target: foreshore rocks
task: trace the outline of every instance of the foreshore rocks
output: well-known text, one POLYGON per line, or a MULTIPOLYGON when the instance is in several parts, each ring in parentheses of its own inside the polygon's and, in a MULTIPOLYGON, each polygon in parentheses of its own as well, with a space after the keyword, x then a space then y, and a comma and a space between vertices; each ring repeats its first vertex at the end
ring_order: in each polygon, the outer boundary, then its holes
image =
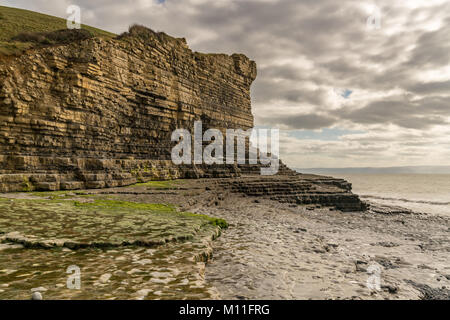
POLYGON ((283 203, 295 205, 318 205, 326 207, 333 207, 342 211, 363 211, 368 208, 364 203, 360 201, 359 197, 351 192, 351 185, 345 180, 319 176, 295 174, 288 176, 249 176, 233 179, 226 179, 218 180, 218 184, 227 189, 253 197, 263 197, 283 203))

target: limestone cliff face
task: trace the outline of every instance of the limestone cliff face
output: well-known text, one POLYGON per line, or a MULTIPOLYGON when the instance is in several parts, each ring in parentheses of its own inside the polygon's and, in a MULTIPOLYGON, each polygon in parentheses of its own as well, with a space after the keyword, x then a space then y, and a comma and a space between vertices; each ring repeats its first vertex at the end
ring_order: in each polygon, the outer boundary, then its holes
POLYGON ((251 110, 250 87, 256 76, 256 64, 243 55, 203 54, 191 51, 184 40, 155 33, 152 37, 144 38, 125 36, 114 40, 90 39, 77 43, 40 49, 0 63, 0 191, 76 189, 123 185, 158 178, 176 178, 192 174, 192 170, 173 166, 170 160, 170 135, 175 128, 189 128, 195 120, 202 120, 207 127, 248 129, 254 125, 251 110))

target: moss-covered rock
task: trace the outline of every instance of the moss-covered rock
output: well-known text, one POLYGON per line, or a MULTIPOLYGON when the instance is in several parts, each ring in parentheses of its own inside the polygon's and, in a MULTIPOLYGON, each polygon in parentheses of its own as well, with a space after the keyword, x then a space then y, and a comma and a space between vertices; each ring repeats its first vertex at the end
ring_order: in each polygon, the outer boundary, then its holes
POLYGON ((224 228, 228 226, 225 221, 207 216, 177 211, 175 206, 168 204, 153 204, 101 199, 95 199, 85 202, 70 200, 62 200, 63 194, 59 194, 57 199, 47 200, 12 199, 6 202, 0 202, 0 232, 4 233, 3 240, 9 242, 17 242, 29 247, 42 247, 63 246, 73 248, 98 247, 112 247, 136 245, 150 247, 164 244, 168 242, 192 240, 201 229, 209 228, 207 226, 224 228))
POLYGON ((30 289, 40 287, 45 289, 42 293, 45 299, 208 299, 217 298, 212 287, 204 281, 204 262, 212 257, 211 241, 220 235, 220 226, 226 226, 221 220, 202 215, 177 211, 176 207, 170 204, 129 202, 91 196, 81 200, 79 195, 68 192, 43 192, 34 194, 9 195, 8 199, 0 197, 0 252, 0 284, 4 285, 0 291, 0 299, 30 299, 30 289), (74 290, 67 287, 69 265, 79 267, 81 274, 81 288, 74 290))

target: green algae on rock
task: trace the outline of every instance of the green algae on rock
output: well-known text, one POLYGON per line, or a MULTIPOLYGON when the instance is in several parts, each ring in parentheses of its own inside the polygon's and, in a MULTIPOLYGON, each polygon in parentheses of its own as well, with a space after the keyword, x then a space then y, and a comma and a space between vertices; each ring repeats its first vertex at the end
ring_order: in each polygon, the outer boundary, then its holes
POLYGON ((203 215, 178 211, 175 205, 158 203, 146 203, 112 200, 91 196, 83 202, 77 200, 79 195, 69 192, 47 192, 34 194, 7 195, 11 198, 0 198, 0 248, 0 299, 29 299, 31 289, 39 287, 45 289, 44 299, 211 299, 218 298, 214 288, 203 281, 205 262, 212 257, 211 242, 220 235, 221 227, 227 226, 226 221, 203 215), (79 290, 67 289, 66 282, 68 277, 67 268, 75 265, 81 269, 82 285, 79 290))
POLYGON ((161 245, 169 242, 193 240, 200 230, 209 230, 213 234, 217 227, 224 228, 228 225, 225 221, 202 215, 182 212, 177 212, 175 206, 168 204, 153 204, 101 199, 93 199, 89 202, 84 202, 69 200, 45 200, 12 199, 0 202, 0 231, 4 235, 0 238, 5 242, 20 243, 27 247, 68 247, 72 248, 101 247, 114 247, 135 245, 149 247, 161 245))
POLYGON ((150 181, 143 183, 138 183, 133 186, 141 187, 141 186, 150 188, 151 189, 170 189, 178 187, 183 180, 165 180, 161 181, 160 180, 156 181, 150 181))

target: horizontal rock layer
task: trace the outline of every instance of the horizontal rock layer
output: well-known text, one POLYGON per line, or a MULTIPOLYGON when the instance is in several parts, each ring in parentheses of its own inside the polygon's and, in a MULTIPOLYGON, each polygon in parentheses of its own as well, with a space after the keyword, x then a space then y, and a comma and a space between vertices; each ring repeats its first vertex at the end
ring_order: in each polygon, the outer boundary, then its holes
POLYGON ((366 205, 360 201, 359 197, 351 192, 352 185, 343 179, 338 179, 313 175, 306 175, 298 174, 289 176, 269 176, 265 177, 245 176, 234 179, 226 179, 218 180, 219 185, 234 192, 243 193, 248 196, 257 197, 263 197, 278 201, 282 203, 288 203, 294 205, 317 205, 333 207, 343 211, 360 211, 366 209, 366 205))

